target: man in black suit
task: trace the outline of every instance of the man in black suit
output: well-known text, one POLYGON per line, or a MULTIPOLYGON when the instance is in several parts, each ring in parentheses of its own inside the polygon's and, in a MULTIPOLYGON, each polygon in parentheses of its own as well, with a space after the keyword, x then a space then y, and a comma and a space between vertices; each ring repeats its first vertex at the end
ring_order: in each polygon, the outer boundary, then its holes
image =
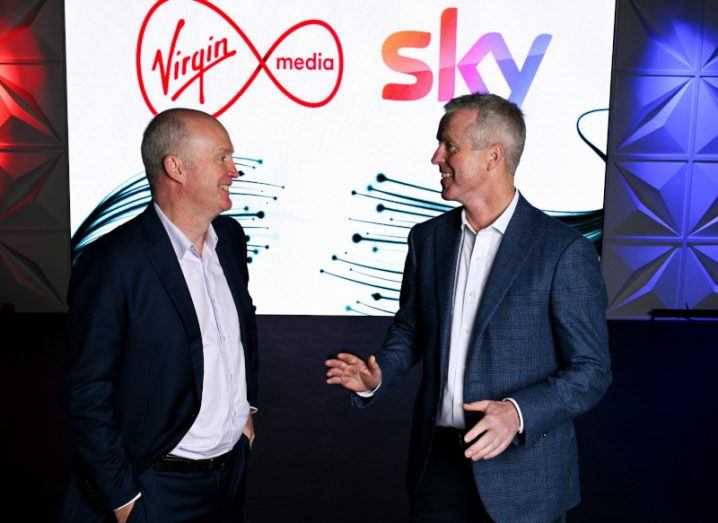
POLYGON ((525 123, 519 107, 495 95, 472 94, 449 101, 437 132, 438 146, 431 160, 441 174, 442 198, 461 203, 460 207, 414 227, 410 233, 399 308, 380 351, 366 361, 345 352, 327 361, 329 384, 340 384, 356 393, 352 400, 360 407, 377 400, 406 375, 412 365, 421 362, 424 375, 415 405, 408 465, 408 478, 413 522, 486 522, 539 523, 563 520, 566 511, 579 502, 578 454, 572 419, 592 407, 603 395, 611 380, 605 312, 606 295, 595 249, 586 238, 530 205, 514 187, 514 175, 525 144, 525 123))
POLYGON ((256 410, 257 343, 255 311, 247 286, 246 236, 237 221, 218 215, 232 207, 229 188, 238 173, 232 158, 233 148, 228 133, 216 119, 200 111, 173 108, 157 115, 145 130, 141 153, 154 200, 141 215, 94 242, 82 255, 72 275, 69 294, 67 371, 61 392, 77 453, 59 520, 71 522, 98 521, 241 521, 245 475, 250 446, 254 438, 252 412, 256 410))

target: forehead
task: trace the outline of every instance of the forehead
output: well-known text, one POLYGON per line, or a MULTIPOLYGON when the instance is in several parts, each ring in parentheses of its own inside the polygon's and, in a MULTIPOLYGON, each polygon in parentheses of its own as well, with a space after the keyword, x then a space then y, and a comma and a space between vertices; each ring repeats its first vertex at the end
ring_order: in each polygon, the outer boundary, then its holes
POLYGON ((223 125, 216 119, 204 117, 191 117, 187 122, 190 142, 197 145, 203 145, 210 148, 223 148, 232 149, 231 141, 227 132, 223 125))
POLYGON ((456 138, 463 135, 468 128, 477 123, 478 110, 466 108, 445 114, 441 119, 437 133, 437 138, 441 139, 448 137, 456 138))

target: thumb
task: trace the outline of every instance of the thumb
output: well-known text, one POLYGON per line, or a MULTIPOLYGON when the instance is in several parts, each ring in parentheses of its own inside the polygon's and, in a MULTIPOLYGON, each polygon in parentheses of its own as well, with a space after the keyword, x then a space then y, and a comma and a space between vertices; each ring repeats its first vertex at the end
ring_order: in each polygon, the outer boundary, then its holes
POLYGON ((380 368, 378 364, 374 355, 371 355, 368 359, 367 364, 368 362, 368 367, 372 374, 377 374, 375 373, 380 372, 380 368))
POLYGON ((467 411, 479 411, 483 412, 488 407, 489 401, 487 400, 475 401, 477 402, 465 403, 463 405, 463 409, 467 411))

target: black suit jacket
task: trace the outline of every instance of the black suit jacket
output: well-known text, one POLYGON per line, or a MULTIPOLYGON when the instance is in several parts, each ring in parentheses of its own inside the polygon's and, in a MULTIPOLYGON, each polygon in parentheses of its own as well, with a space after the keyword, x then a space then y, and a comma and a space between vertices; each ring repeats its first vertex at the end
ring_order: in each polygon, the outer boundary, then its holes
MULTIPOLYGON (((203 349, 199 325, 189 291, 169 238, 153 206, 149 205, 142 214, 94 242, 82 255, 72 275, 68 297, 69 309, 67 332, 67 369, 60 397, 68 412, 72 438, 78 452, 77 468, 71 477, 65 501, 65 509, 74 502, 94 502, 97 510, 111 510, 127 502, 141 490, 136 477, 161 456, 172 450, 190 428, 199 411, 203 385, 203 349), (91 486, 93 500, 79 493, 84 482, 91 486)), ((233 219, 219 216, 212 223, 218 236, 217 253, 238 312, 245 360, 248 402, 257 406, 257 342, 255 310, 247 288, 248 278, 245 235, 240 225, 233 219)))

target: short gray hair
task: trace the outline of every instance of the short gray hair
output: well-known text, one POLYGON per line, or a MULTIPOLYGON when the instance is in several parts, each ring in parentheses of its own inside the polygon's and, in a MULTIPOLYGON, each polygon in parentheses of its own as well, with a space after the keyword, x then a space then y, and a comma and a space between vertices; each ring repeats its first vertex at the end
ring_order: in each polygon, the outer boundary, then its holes
POLYGON ((484 148, 494 143, 499 143, 504 146, 506 157, 506 165, 509 173, 513 175, 517 168, 524 148, 526 136, 526 128, 523 113, 517 105, 497 95, 491 94, 474 93, 457 97, 449 101, 444 107, 446 115, 464 109, 472 109, 478 112, 477 119, 473 131, 474 148, 479 149, 484 148))
MULTIPOLYGON (((189 129, 187 125, 187 117, 192 115, 211 118, 208 114, 197 110, 182 108, 172 108, 159 113, 151 120, 144 132, 141 147, 141 154, 146 174, 150 187, 154 192, 158 174, 163 170, 163 158, 169 154, 181 155, 180 144, 189 134, 189 129)), ((189 159, 182 158, 188 162, 189 159)))

